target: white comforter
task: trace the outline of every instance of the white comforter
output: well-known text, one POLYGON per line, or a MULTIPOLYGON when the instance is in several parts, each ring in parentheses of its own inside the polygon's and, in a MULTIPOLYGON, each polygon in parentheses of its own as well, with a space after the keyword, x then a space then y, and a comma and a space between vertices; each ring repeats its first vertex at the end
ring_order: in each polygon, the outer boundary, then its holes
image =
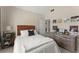
MULTIPOLYGON (((50 38, 39 35, 34 35, 36 36, 29 36, 31 37, 27 36, 28 37, 24 36, 17 36, 15 40, 14 48, 14 52, 18 53, 29 52, 27 51, 32 51, 33 48, 33 50, 42 46, 44 46, 43 48, 39 49, 40 50, 44 48, 47 48, 43 45, 47 45, 45 44, 50 45, 48 47, 52 45, 53 46, 53 45, 55 46, 51 49, 54 50, 52 49, 57 49, 53 51, 55 52, 59 52, 59 50, 54 40, 50 38), (50 44, 51 43, 53 44, 50 44)), ((38 51, 37 50, 37 52, 38 52, 38 51)))

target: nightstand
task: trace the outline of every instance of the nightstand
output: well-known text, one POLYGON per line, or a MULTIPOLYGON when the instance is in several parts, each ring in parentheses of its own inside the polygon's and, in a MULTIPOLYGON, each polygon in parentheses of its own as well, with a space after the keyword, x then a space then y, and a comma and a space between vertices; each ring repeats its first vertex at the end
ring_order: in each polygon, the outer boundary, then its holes
POLYGON ((15 36, 15 32, 4 32, 3 34, 3 38, 1 42, 2 43, 1 46, 3 48, 11 46, 15 45, 14 44, 15 36))

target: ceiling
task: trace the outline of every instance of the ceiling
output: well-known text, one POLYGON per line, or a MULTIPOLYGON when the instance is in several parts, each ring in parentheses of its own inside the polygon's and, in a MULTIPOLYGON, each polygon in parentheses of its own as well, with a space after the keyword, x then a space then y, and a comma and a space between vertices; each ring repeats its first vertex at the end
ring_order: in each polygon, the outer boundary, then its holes
POLYGON ((49 13, 52 8, 52 6, 20 6, 16 7, 19 8, 33 12, 38 14, 45 15, 48 11, 49 13))
POLYGON ((51 11, 51 9, 56 9, 54 10, 55 12, 54 12, 54 15, 58 16, 57 15, 60 16, 60 15, 63 16, 66 15, 67 16, 67 15, 70 15, 71 16, 71 13, 72 15, 74 14, 74 15, 77 15, 78 14, 79 15, 79 6, 16 6, 16 8, 20 8, 20 9, 26 10, 26 11, 30 11, 41 15, 43 15, 45 16, 51 13, 49 13, 51 11), (75 10, 73 11, 73 10, 75 10), (68 14, 66 15, 66 14, 68 14), (73 14, 72 14, 73 13, 73 14), (61 14, 62 14, 62 15, 61 14))

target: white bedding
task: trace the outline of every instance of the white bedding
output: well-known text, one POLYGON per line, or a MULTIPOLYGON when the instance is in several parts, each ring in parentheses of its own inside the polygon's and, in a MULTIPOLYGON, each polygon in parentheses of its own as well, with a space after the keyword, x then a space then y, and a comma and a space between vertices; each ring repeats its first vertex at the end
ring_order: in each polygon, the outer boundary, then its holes
POLYGON ((14 47, 14 53, 19 53, 32 52, 36 52, 34 53, 38 52, 36 53, 40 52, 42 53, 43 52, 51 52, 49 51, 54 52, 60 52, 58 47, 54 40, 50 38, 39 35, 36 35, 32 36, 28 37, 30 36, 17 36, 15 40, 14 47), (46 50, 48 51, 43 51, 46 50))

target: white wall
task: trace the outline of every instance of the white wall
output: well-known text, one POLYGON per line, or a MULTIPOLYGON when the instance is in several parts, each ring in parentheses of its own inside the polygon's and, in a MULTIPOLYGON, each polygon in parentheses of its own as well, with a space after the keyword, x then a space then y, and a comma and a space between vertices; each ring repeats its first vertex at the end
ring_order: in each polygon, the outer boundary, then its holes
POLYGON ((51 20, 50 27, 50 31, 52 31, 52 26, 55 25, 56 25, 60 28, 69 29, 69 26, 72 25, 78 25, 79 27, 79 22, 69 23, 61 23, 53 24, 52 21, 54 19, 61 19, 68 18, 72 16, 77 16, 78 15, 79 17, 79 7, 71 6, 55 6, 51 8, 54 8, 54 12, 50 13, 52 12, 48 12, 45 17, 45 19, 50 19, 51 20))
POLYGON ((1 6, 0 7, 1 11, 0 14, 1 20, 0 18, 1 22, 1 25, 0 23, 1 29, 0 28, 1 32, 1 35, 3 35, 3 31, 7 30, 6 29, 7 22, 6 17, 6 7, 4 6, 5 7, 1 6))
MULTIPOLYGON (((3 25, 4 29, 6 29, 6 26, 11 25, 13 27, 13 31, 17 30, 16 29, 16 26, 21 24, 22 25, 26 25, 24 24, 29 25, 36 25, 38 27, 40 20, 44 20, 44 17, 42 15, 34 13, 34 12, 29 11, 17 8, 13 7, 6 7, 4 8, 3 9, 3 16, 2 16, 4 20, 3 21, 4 24, 3 25)), ((51 24, 50 29, 51 32, 52 30, 52 26, 55 24, 52 24, 52 20, 54 19, 58 19, 61 18, 59 19, 63 18, 67 18, 72 16, 79 15, 79 7, 75 7, 71 6, 73 7, 69 6, 71 7, 67 6, 61 6, 63 7, 59 6, 52 6, 48 11, 45 16, 45 19, 50 19, 51 21, 50 26, 51 24), (50 13, 50 11, 53 7, 55 9, 53 13, 50 13)), ((70 25, 72 25, 70 23, 66 23, 66 24, 63 23, 59 24, 60 23, 54 25, 58 25, 60 29, 61 28, 67 28, 68 30, 69 26, 70 25)), ((75 24, 72 23, 73 26, 74 24, 77 25, 79 24, 79 23, 73 23, 75 24)))
POLYGON ((44 17, 42 15, 38 14, 28 11, 23 10, 18 8, 12 7, 7 7, 7 17, 8 25, 11 25, 13 27, 13 31, 16 31, 16 26, 19 25, 36 25, 34 26, 38 27, 39 23, 40 20, 44 20, 44 17))
POLYGON ((7 16, 6 11, 6 7, 2 7, 1 11, 1 15, 2 23, 2 30, 5 31, 6 30, 7 22, 8 22, 6 18, 6 14, 7 16))
POLYGON ((74 15, 73 9, 73 5, 72 7, 66 6, 52 6, 52 8, 47 12, 46 17, 47 18, 55 19, 56 18, 66 18, 74 15), (54 12, 51 13, 50 11, 53 7, 54 8, 54 12))

